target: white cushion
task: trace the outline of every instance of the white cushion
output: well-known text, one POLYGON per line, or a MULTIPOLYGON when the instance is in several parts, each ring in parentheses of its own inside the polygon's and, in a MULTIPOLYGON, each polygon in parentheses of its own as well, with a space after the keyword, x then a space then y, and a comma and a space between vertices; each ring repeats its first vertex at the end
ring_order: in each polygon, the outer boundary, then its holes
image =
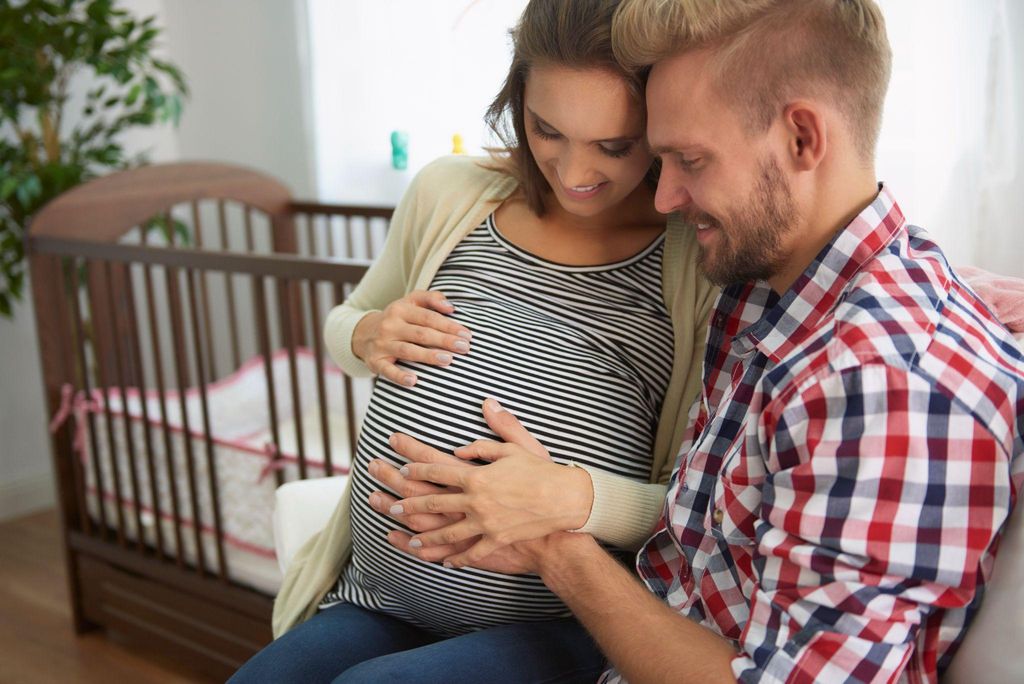
POLYGON ((296 553, 308 539, 325 527, 342 495, 348 475, 337 476, 288 482, 276 488, 273 527, 275 547, 279 565, 283 574, 296 553))
POLYGON ((965 684, 1018 684, 1024 680, 1024 505, 1018 500, 1000 544, 992 577, 987 587, 982 606, 944 678, 944 683, 965 684))

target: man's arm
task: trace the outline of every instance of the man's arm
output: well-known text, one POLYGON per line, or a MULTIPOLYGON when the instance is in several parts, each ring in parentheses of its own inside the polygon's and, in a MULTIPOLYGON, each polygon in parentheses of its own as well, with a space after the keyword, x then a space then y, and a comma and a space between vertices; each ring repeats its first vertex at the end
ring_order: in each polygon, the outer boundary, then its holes
POLYGON ((909 666, 934 671, 963 626, 964 609, 975 599, 984 559, 1007 515, 1012 494, 1007 440, 995 435, 958 396, 911 370, 873 363, 822 374, 766 406, 759 429, 770 443, 756 532, 758 549, 748 622, 739 643, 744 654, 732 664, 740 682, 776 683, 802 681, 895 682, 909 666), (944 616, 941 633, 936 624, 936 611, 959 611, 944 616), (927 627, 930 631, 924 640, 918 632, 927 627))
POLYGON ((622 675, 634 683, 671 682, 677 684, 696 683, 735 682, 730 665, 736 653, 732 643, 690 619, 674 611, 645 588, 633 574, 605 552, 588 534, 558 533, 544 539, 517 545, 532 559, 532 564, 547 586, 563 600, 594 638, 605 655, 622 675))

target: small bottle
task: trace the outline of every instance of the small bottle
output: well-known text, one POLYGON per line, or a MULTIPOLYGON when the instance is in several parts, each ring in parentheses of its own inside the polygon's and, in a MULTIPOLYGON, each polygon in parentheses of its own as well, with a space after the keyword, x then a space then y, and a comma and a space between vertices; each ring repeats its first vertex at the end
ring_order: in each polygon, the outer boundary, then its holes
POLYGON ((452 137, 452 154, 457 155, 465 155, 466 152, 461 134, 455 133, 452 137))
POLYGON ((395 130, 391 134, 392 158, 392 167, 397 170, 405 170, 408 165, 408 151, 409 137, 407 132, 395 130))

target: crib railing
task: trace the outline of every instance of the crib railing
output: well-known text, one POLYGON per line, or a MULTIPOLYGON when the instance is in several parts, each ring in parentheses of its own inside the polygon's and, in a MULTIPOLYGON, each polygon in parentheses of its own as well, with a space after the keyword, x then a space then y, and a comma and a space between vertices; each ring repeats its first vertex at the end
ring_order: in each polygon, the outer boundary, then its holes
POLYGON ((35 214, 26 241, 46 400, 51 416, 52 443, 73 619, 78 632, 99 626, 116 631, 128 643, 182 660, 221 681, 270 640, 271 598, 279 573, 273 554, 270 514, 275 486, 287 480, 343 473, 370 390, 369 381, 348 378, 330 362, 321 340, 327 311, 346 297, 382 247, 391 210, 295 202, 283 183, 258 171, 221 163, 185 162, 136 168, 89 181, 61 195, 35 214))
MULTIPOLYGON (((258 252, 250 242, 248 252, 209 251, 209 242, 184 248, 171 237, 162 246, 151 245, 144 234, 138 242, 107 243, 39 236, 28 239, 34 278, 46 278, 47 286, 37 293, 37 307, 51 308, 39 321, 43 347, 58 347, 62 364, 47 375, 61 379, 64 424, 57 426, 58 467, 69 530, 147 556, 169 560, 182 569, 229 582, 217 475, 219 446, 209 402, 210 389, 222 375, 226 337, 233 370, 245 363, 243 339, 263 364, 267 415, 271 436, 267 459, 277 485, 290 477, 307 478, 313 469, 307 456, 308 435, 297 358, 312 358, 318 430, 323 452, 317 475, 346 471, 333 453, 329 405, 345 407, 349 454, 354 452, 360 402, 352 378, 342 377, 342 397, 328 397, 326 357, 320 336, 326 312, 360 280, 369 260, 258 252), (174 431, 203 436, 201 440, 183 439, 187 477, 179 479, 172 470, 174 431), (284 459, 279 424, 291 418, 295 430, 293 458, 284 459), (210 558, 200 530, 205 507, 216 545, 210 558), (126 409, 130 396, 138 396, 142 430, 132 427, 126 409), (275 348, 288 367, 283 379, 274 372, 275 348), (198 413, 186 406, 187 393, 198 400, 198 413), (104 483, 111 484, 113 503, 103 498, 104 483), (146 512, 158 521, 155 526, 143 524, 146 512), (118 404, 124 414, 118 427, 115 414, 118 404), (90 481, 95 508, 90 516, 90 481), (215 313, 228 311, 227 324, 215 313), (167 534, 163 520, 172 521, 167 534), (216 306, 218 293, 225 301, 216 306)), ((307 246, 315 252, 315 214, 331 215, 328 206, 306 205, 307 246)), ((43 348, 44 360, 53 357, 43 348)))

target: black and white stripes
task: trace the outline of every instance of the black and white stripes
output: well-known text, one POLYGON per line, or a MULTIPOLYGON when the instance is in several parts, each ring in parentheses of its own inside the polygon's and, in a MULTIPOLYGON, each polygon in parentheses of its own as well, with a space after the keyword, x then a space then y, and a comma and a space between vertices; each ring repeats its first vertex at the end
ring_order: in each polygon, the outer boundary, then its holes
POLYGON ((489 218, 459 243, 436 274, 430 288, 443 291, 456 308, 453 316, 473 332, 472 350, 446 368, 412 365, 420 380, 414 388, 401 387, 382 379, 377 383, 359 438, 353 470, 352 522, 354 550, 337 592, 330 592, 321 606, 343 600, 387 613, 447 636, 495 625, 560 617, 568 611, 536 576, 508 576, 471 569, 451 570, 404 555, 387 544, 386 533, 401 526, 369 509, 367 498, 377 486, 365 471, 373 457, 401 463, 386 442, 392 432, 402 431, 446 452, 479 438, 494 438, 481 417, 482 400, 493 396, 516 415, 549 450, 556 461, 584 463, 640 481, 648 481, 657 418, 671 372, 673 349, 672 324, 663 302, 661 267, 663 236, 630 259, 605 266, 575 267, 552 263, 528 253, 506 241, 489 218))

